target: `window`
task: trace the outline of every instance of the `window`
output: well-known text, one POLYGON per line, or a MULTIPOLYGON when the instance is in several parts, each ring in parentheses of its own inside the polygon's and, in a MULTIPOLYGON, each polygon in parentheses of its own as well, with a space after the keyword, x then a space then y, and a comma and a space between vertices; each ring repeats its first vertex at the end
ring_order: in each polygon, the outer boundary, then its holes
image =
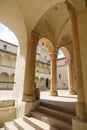
POLYGON ((7 49, 7 45, 2 46, 5 48, 3 49, 7 49))

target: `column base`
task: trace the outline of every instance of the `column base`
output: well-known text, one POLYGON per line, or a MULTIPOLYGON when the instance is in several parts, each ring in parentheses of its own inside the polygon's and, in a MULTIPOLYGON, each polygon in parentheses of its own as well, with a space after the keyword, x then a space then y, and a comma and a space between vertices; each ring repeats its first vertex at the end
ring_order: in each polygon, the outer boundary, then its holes
POLYGON ((77 102, 76 107, 76 112, 78 119, 83 120, 81 121, 86 121, 86 115, 87 117, 86 112, 86 108, 85 103, 83 103, 77 102))
POLYGON ((70 95, 76 95, 76 92, 73 90, 71 90, 69 91, 70 95))
POLYGON ((58 92, 56 91, 50 91, 50 95, 53 96, 58 96, 58 92))
POLYGON ((27 102, 34 102, 35 100, 35 95, 23 95, 23 97, 22 101, 27 102))
POLYGON ((34 110, 35 110, 36 106, 40 103, 37 101, 33 102, 30 102, 32 103, 26 102, 22 102, 22 109, 23 111, 22 116, 29 116, 31 111, 34 110))
POLYGON ((87 130, 87 123, 85 122, 83 122, 77 119, 73 119, 72 122, 72 130, 87 130))

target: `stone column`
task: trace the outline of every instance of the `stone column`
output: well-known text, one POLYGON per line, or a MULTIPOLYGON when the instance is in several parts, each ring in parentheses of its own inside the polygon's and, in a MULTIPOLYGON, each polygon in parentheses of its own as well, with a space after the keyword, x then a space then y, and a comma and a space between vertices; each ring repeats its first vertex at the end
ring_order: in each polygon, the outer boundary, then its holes
POLYGON ((58 53, 54 52, 50 54, 51 60, 51 88, 50 92, 52 96, 57 96, 58 95, 57 88, 57 54, 58 53))
POLYGON ((36 53, 37 45, 39 38, 39 37, 36 33, 32 32, 30 40, 27 46, 27 53, 26 66, 25 79, 24 90, 23 101, 26 102, 31 102, 35 101, 35 71, 36 57, 36 53))
POLYGON ((85 100, 84 87, 82 73, 81 58, 80 53, 79 40, 78 33, 77 22, 77 18, 75 10, 71 3, 67 0, 66 1, 67 6, 70 16, 72 25, 73 39, 73 43, 74 57, 75 68, 76 80, 77 89, 78 101, 76 107, 76 113, 78 118, 84 121, 85 121, 87 120, 86 117, 86 105, 85 100))
POLYGON ((70 94, 75 94, 74 88, 74 84, 73 73, 72 62, 70 61, 69 60, 67 64, 68 66, 68 80, 69 84, 68 82, 69 86, 69 90, 70 94))

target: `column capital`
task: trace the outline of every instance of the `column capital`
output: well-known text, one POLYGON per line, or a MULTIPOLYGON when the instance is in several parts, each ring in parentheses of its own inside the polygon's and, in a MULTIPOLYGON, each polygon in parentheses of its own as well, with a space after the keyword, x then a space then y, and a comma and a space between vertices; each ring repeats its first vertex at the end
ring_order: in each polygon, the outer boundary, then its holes
POLYGON ((58 55, 56 51, 52 52, 49 53, 49 54, 51 58, 55 58, 53 57, 57 58, 57 54, 58 55))

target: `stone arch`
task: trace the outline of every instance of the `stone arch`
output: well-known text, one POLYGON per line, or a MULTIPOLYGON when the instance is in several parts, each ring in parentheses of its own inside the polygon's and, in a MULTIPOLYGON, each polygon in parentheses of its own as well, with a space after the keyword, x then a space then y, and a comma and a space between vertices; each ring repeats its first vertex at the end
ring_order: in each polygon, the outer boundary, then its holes
POLYGON ((47 90, 48 89, 50 88, 50 82, 49 78, 46 78, 45 81, 47 90))
POLYGON ((9 85, 8 81, 9 83, 9 77, 8 73, 4 72, 0 74, 0 88, 3 89, 8 89, 9 85))
POLYGON ((61 78, 58 76, 59 78, 59 82, 58 83, 62 88, 69 89, 70 94, 75 94, 74 89, 74 81, 73 72, 73 68, 71 56, 69 51, 65 46, 63 47, 58 48, 64 53, 65 59, 61 61, 66 63, 61 63, 64 65, 63 68, 59 69, 58 68, 59 74, 57 74, 62 76, 61 77, 61 78), (64 73, 63 75, 63 70, 64 68, 64 73))
POLYGON ((42 76, 40 79, 40 90, 45 90, 45 80, 42 76))
POLYGON ((71 56, 69 50, 64 46, 59 48, 61 49, 59 50, 62 50, 67 60, 67 61, 71 61, 71 56))
POLYGON ((49 52, 53 52, 54 51, 54 47, 51 41, 47 38, 43 37, 44 38, 40 38, 39 42, 41 42, 45 44, 46 44, 46 45, 48 48, 49 52))
POLYGON ((2 58, 2 65, 7 66, 11 66, 12 60, 12 58, 8 55, 4 55, 2 58))
POLYGON ((10 75, 10 82, 14 82, 14 78, 15 74, 14 73, 10 75))
POLYGON ((39 82, 39 77, 35 77, 35 87, 38 88, 39 88, 39 84, 40 80, 39 82))

